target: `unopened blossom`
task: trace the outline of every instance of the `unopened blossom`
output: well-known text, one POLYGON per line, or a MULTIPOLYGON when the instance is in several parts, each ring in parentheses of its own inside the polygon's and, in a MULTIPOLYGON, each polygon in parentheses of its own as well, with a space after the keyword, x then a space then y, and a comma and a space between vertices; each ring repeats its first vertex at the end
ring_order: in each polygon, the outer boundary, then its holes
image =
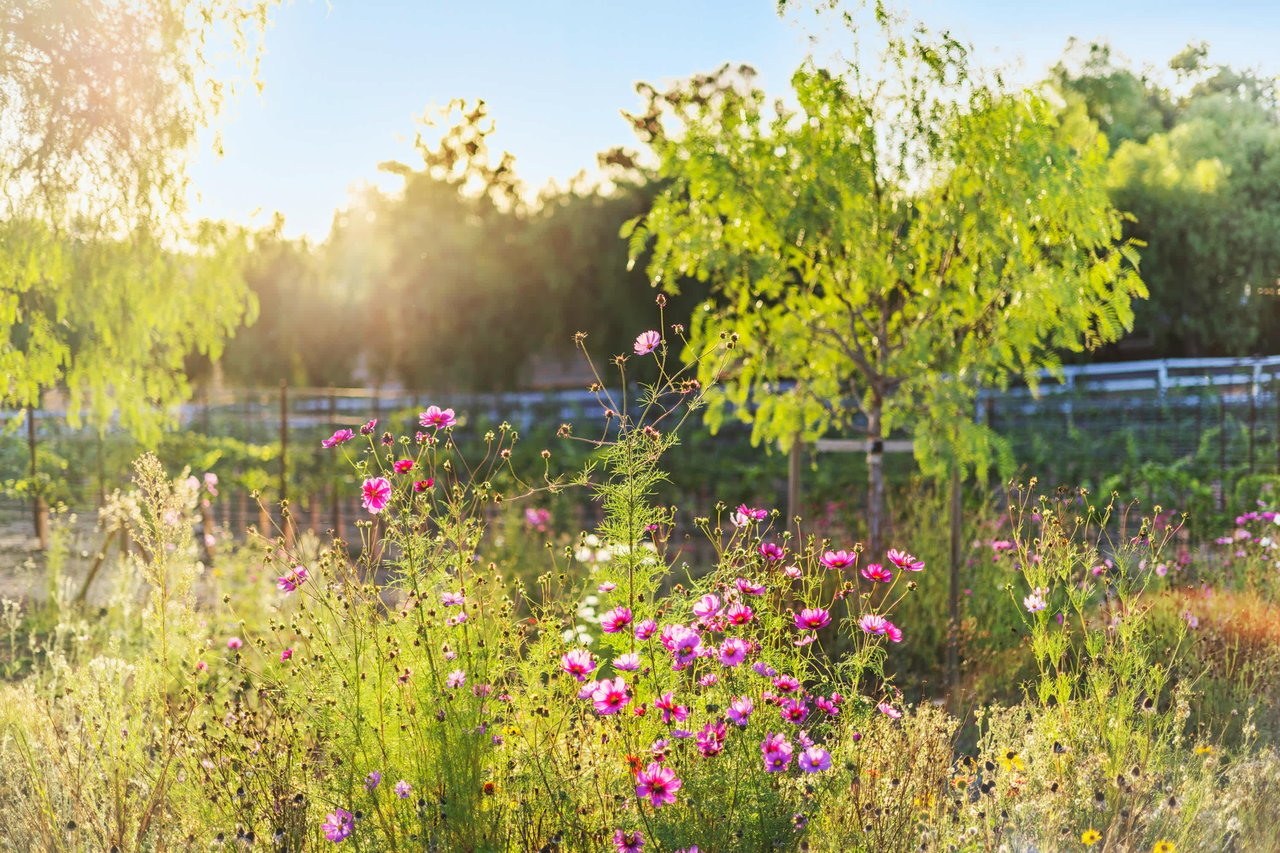
POLYGON ((383 511, 389 502, 392 492, 390 481, 383 477, 365 479, 362 488, 362 505, 370 513, 375 515, 383 511))
POLYGON ((568 674, 573 676, 580 682, 585 682, 587 675, 596 669, 596 662, 593 657, 588 651, 581 649, 573 649, 561 656, 561 668, 568 674))
POLYGON ((607 633, 617 633, 632 622, 633 615, 630 608, 623 606, 618 606, 607 612, 600 618, 600 625, 602 630, 607 633))
POLYGON ((830 613, 824 608, 806 608, 794 616, 795 627, 800 630, 818 630, 830 624, 830 613))
POLYGON ((616 830, 614 834, 613 839, 617 853, 641 853, 644 846, 644 839, 642 834, 639 830, 632 832, 624 832, 621 830, 616 830))
POLYGON ((734 699, 730 704, 726 713, 729 719, 739 726, 746 726, 750 717, 754 710, 754 702, 748 697, 742 696, 734 699))
POLYGON ((634 342, 633 349, 636 355, 645 355, 650 353, 657 349, 661 342, 661 336, 659 332, 655 330, 649 330, 638 335, 634 342))
POLYGON ((407 458, 398 460, 393 463, 393 468, 396 473, 403 473, 407 472, 413 468, 415 464, 413 460, 407 458))
POLYGON ((456 422, 455 411, 451 408, 442 409, 438 406, 432 405, 420 414, 420 426, 440 429, 454 426, 456 422))
POLYGON ((888 560, 901 570, 914 572, 923 570, 925 566, 924 562, 919 560, 907 552, 894 549, 890 549, 887 553, 888 560))
POLYGON ((322 832, 328 840, 334 843, 340 843, 352 834, 354 826, 354 818, 351 812, 338 807, 334 812, 328 814, 325 820, 321 825, 322 832))
POLYGON ((831 769, 831 757, 827 750, 817 746, 810 746, 801 752, 798 761, 798 765, 805 773, 814 773, 831 769))
POLYGON ((289 593, 295 592, 308 578, 308 573, 305 567, 300 566, 296 566, 291 569, 284 575, 277 578, 277 585, 280 590, 289 593))
POLYGON ((724 640, 718 652, 718 658, 721 664, 726 667, 735 667, 744 662, 748 654, 749 644, 741 638, 734 637, 724 640))
POLYGON ((347 442, 351 440, 354 436, 353 430, 348 429, 339 429, 332 434, 329 438, 322 440, 322 447, 329 449, 347 442))
POLYGON ((892 572, 886 567, 878 563, 871 563, 861 569, 860 574, 868 580, 878 582, 888 582, 892 580, 892 572))
POLYGON ((460 669, 455 669, 449 673, 446 679, 446 685, 451 688, 455 689, 462 686, 465 682, 466 677, 464 672, 460 669))
POLYGON ((827 567, 831 569, 842 569, 855 564, 857 560, 857 556, 856 552, 845 550, 824 551, 820 561, 827 567))
POLYGON ((596 711, 602 715, 609 715, 616 714, 623 707, 630 702, 631 698, 627 691, 627 687, 621 676, 611 680, 607 679, 600 681, 590 695, 592 701, 596 711))
POLYGON ((654 807, 660 807, 666 804, 674 803, 676 799, 675 794, 682 786, 682 782, 675 774, 674 770, 657 762, 652 762, 636 776, 636 796, 642 798, 649 797, 654 807))

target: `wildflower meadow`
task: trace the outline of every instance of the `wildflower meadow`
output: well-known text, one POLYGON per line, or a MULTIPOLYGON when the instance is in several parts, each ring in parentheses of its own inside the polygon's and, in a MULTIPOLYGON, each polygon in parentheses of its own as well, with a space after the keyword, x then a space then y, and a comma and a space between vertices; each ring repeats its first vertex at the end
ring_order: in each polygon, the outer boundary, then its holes
POLYGON ((0 853, 386 853, 1280 853, 1280 354, 1280 178, 1280 15, 1266 3, 1005 5, 935 0, 924 23, 897 0, 740 0, 734 3, 460 4, 331 0, 0 0, 0 853), (1044 54, 1045 32, 1066 41, 1065 54, 1044 54))

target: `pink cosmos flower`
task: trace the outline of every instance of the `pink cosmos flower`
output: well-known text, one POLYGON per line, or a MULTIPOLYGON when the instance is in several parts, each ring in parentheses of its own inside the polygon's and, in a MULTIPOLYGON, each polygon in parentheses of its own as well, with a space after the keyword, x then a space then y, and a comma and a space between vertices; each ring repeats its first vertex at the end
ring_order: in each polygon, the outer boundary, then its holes
POLYGON ((456 689, 462 686, 465 682, 466 677, 464 672, 460 669, 455 669, 449 673, 446 679, 446 685, 450 688, 456 689))
POLYGON ((588 651, 581 649, 573 649, 561 656, 561 668, 568 674, 573 676, 580 682, 585 682, 587 675, 596 669, 596 663, 593 657, 588 651))
POLYGON ((769 733, 765 737, 761 744, 766 772, 781 772, 787 770, 793 754, 793 748, 784 735, 769 733))
POLYGON ((639 655, 634 653, 626 653, 612 660, 612 664, 615 669, 622 671, 635 671, 639 669, 641 664, 639 655))
POLYGON ((338 807, 334 812, 328 814, 321 826, 322 832, 328 840, 334 843, 340 843, 352 834, 354 827, 354 817, 351 812, 338 807))
POLYGON ((705 620, 714 616, 720 611, 721 605, 721 601, 718 596, 712 594, 708 594, 701 597, 693 606, 692 610, 695 615, 705 620))
POLYGON ((757 596, 763 595, 767 590, 765 585, 742 578, 736 579, 736 586, 742 593, 757 596))
POLYGON ((1046 591, 1040 588, 1036 588, 1027 596, 1023 600, 1024 606, 1030 613, 1034 613, 1042 611, 1046 609, 1048 605, 1044 596, 1046 591))
POLYGON ((362 505, 369 513, 377 515, 388 505, 392 492, 390 483, 386 478, 378 477, 365 480, 362 489, 362 505))
POLYGON ((393 468, 396 473, 404 473, 410 470, 414 467, 414 461, 406 458, 398 460, 393 463, 393 468))
POLYGON ((303 566, 295 566, 284 575, 277 578, 277 585, 280 590, 289 593, 295 592, 308 578, 308 572, 303 566))
POLYGON ((617 587, 616 583, 610 582, 604 582, 598 585, 598 592, 601 594, 606 594, 615 590, 617 587))
POLYGON ((525 509, 524 514, 525 520, 527 525, 539 531, 546 531, 548 525, 551 520, 551 514, 549 510, 545 508, 534 508, 530 507, 525 509))
POLYGON ((212 472, 206 472, 203 476, 203 482, 206 489, 211 496, 217 496, 218 492, 216 487, 219 481, 217 475, 212 472))
POLYGON ((749 644, 744 640, 737 637, 726 639, 719 649, 718 656, 722 665, 726 667, 735 667, 744 662, 749 650, 749 644))
POLYGON ((890 623, 882 616, 874 614, 868 614, 861 617, 859 621, 859 626, 866 634, 885 634, 890 623))
POLYGON ((654 707, 661 711, 664 724, 670 724, 673 719, 677 722, 683 722, 688 718, 689 710, 687 706, 680 705, 675 702, 673 692, 664 692, 654 702, 654 707))
POLYGON ((914 572, 922 570, 925 566, 924 562, 917 559, 905 551, 901 551, 894 549, 890 549, 887 554, 888 560, 901 570, 914 572))
POLYGON ((821 558, 821 562, 830 569, 842 569, 855 564, 857 560, 857 556, 856 552, 845 550, 837 550, 835 551, 826 551, 821 558))
POLYGON ((739 626, 744 625, 750 622, 754 614, 751 607, 742 603, 733 603, 726 609, 724 614, 727 621, 732 625, 739 626))
POLYGON ((329 438, 322 440, 322 447, 329 449, 347 442, 351 440, 354 436, 353 430, 348 429, 339 429, 332 434, 329 438))
POLYGON ((831 769, 831 758, 829 753, 823 748, 816 746, 810 746, 801 753, 798 760, 798 765, 805 773, 814 773, 831 769))
POLYGON ((886 702, 882 702, 877 705, 877 709, 891 719, 900 719, 902 716, 902 712, 886 702))
POLYGON ((237 650, 241 648, 243 644, 241 638, 232 635, 226 642, 227 648, 231 650, 237 650))
POLYGON ((903 638, 903 634, 900 628, 891 622, 886 622, 885 630, 885 634, 891 642, 900 643, 903 638))
POLYGON ((451 427, 456 424, 455 411, 451 408, 442 409, 438 406, 432 405, 420 414, 420 425, 424 427, 433 427, 437 429, 451 427))
POLYGON ((636 355, 645 355, 650 353, 657 349, 661 342, 661 337, 659 332, 655 330, 649 330, 638 335, 634 343, 633 349, 636 355))
POLYGON ((196 665, 196 670, 202 672, 207 670, 208 666, 205 661, 198 661, 196 665))
POLYGON ((673 770, 657 762, 651 762, 646 768, 638 773, 636 777, 636 793, 639 798, 649 797, 655 808, 667 804, 674 803, 676 799, 675 794, 682 786, 682 782, 675 774, 673 770))
POLYGON ((638 640, 648 640, 657 630, 657 626, 655 621, 651 619, 645 619, 636 624, 635 631, 635 635, 638 640))
POLYGON ((644 843, 644 839, 642 833, 638 830, 633 832, 625 833, 621 830, 616 830, 613 837, 614 842, 617 853, 641 853, 644 843))
POLYGON ((607 633, 617 633, 632 622, 633 616, 631 609, 624 606, 618 606, 602 615, 600 621, 601 629, 607 633))
POLYGON ((761 509, 748 507, 743 503, 731 514, 730 519, 733 524, 737 527, 744 527, 754 522, 766 520, 768 516, 768 511, 761 509))
POLYGON ((461 606, 465 604, 465 592, 450 592, 446 591, 441 594, 442 605, 446 607, 457 606, 461 606))
POLYGON ((413 485, 413 489, 415 493, 421 493, 426 491, 434 485, 434 478, 428 478, 425 480, 415 481, 413 485))
POLYGON ((698 751, 705 759, 721 753, 723 750, 727 734, 724 722, 722 720, 715 723, 708 723, 696 737, 698 751))
POLYGON ((632 700, 627 691, 627 687, 621 676, 611 680, 607 679, 600 681, 590 695, 596 711, 602 715, 611 715, 616 713, 632 700))
POLYGON ((754 702, 748 697, 742 696, 734 699, 730 704, 726 713, 730 720, 739 726, 744 727, 748 724, 749 718, 753 712, 754 708, 754 702))
POLYGON ((777 543, 763 542, 759 547, 760 554, 768 560, 775 562, 784 559, 784 551, 777 543))
POLYGON ((779 704, 779 710, 784 720, 798 725, 804 722, 808 715, 809 710, 807 705, 800 697, 783 699, 779 704))
POLYGON ((784 694, 798 693, 802 687, 800 681, 793 676, 789 675, 782 675, 773 678, 772 683, 775 689, 784 694))
POLYGON ((860 571, 861 575, 868 580, 876 582, 888 582, 892 580, 892 572, 881 564, 877 563, 870 563, 860 571))
POLYGON ((798 630, 818 630, 830 624, 830 614, 825 608, 805 608, 793 618, 798 630))
POLYGON ((783 572, 785 576, 791 579, 799 579, 803 573, 798 565, 792 565, 784 568, 783 572))
POLYGON ((280 661, 283 662, 290 660, 293 654, 293 649, 290 647, 283 650, 280 655, 280 661))
POLYGON ((835 692, 831 698, 819 696, 813 698, 817 707, 829 716, 837 716, 839 712, 838 698, 839 694, 835 692))

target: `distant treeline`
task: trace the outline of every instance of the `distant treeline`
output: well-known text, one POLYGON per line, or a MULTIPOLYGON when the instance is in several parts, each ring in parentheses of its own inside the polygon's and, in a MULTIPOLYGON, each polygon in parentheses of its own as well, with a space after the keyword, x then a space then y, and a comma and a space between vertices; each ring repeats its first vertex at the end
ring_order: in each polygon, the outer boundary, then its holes
MULTIPOLYGON (((486 391, 555 383, 574 363, 573 335, 580 331, 598 364, 625 350, 634 335, 657 324, 656 292, 646 278, 644 258, 630 265, 622 224, 645 213, 659 188, 634 154, 620 149, 600 155, 600 179, 592 185, 581 179, 529 201, 519 185, 510 156, 493 159, 485 142, 493 126, 482 105, 453 104, 443 138, 417 138, 421 164, 381 164, 404 181, 401 193, 368 191, 335 216, 329 236, 319 245, 282 238, 279 228, 257 234, 243 274, 259 303, 258 319, 228 345, 219 365, 223 380, 236 384, 338 385, 399 382, 409 387, 486 391)), ((1141 272, 1151 297, 1138 305, 1135 329, 1126 339, 1090 356, 1093 360, 1194 356, 1235 356, 1280 352, 1280 122, 1275 80, 1209 63, 1206 47, 1189 47, 1170 62, 1170 79, 1158 81, 1126 67, 1103 45, 1072 45, 1047 82, 1063 98, 1063 121, 1082 121, 1079 104, 1110 142, 1110 184, 1116 206, 1132 214, 1131 235, 1143 241, 1141 272)), ((691 280, 665 311, 666 323, 685 323, 708 291, 691 280)), ((208 375, 209 365, 192 364, 194 375, 208 375)))

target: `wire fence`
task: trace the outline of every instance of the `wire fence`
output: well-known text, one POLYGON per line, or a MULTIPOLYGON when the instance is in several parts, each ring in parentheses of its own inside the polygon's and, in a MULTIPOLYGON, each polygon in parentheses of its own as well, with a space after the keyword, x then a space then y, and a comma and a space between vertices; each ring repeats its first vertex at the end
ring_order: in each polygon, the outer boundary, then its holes
MULTIPOLYGON (((1093 489, 1146 489, 1136 497, 1179 502, 1178 508, 1213 514, 1247 499, 1253 490, 1275 487, 1280 472, 1280 356, 1249 359, 1185 359, 1067 367, 1060 380, 1046 378, 1036 393, 1020 387, 982 393, 978 416, 1009 442, 1016 461, 1045 486, 1089 484, 1093 489)), ((250 494, 258 492, 268 507, 288 497, 299 526, 345 533, 360 513, 355 484, 318 445, 331 431, 377 418, 379 431, 413 435, 419 411, 430 404, 451 407, 481 431, 506 421, 528 439, 550 441, 560 423, 584 424, 599 421, 597 395, 584 390, 485 394, 441 394, 385 389, 281 388, 237 389, 199 396, 179 411, 179 427, 161 441, 160 456, 173 467, 189 463, 196 474, 215 469, 225 494, 215 509, 215 519, 230 530, 241 531, 251 524, 269 528, 272 511, 260 508, 250 494)), ((9 486, 0 502, 0 522, 6 529, 37 524, 36 496, 88 516, 111 490, 125 483, 129 461, 142 449, 124 434, 68 427, 64 412, 38 410, 29 421, 12 411, 0 451, 0 480, 9 486)), ((693 459, 708 472, 744 468, 761 455, 741 429, 730 428, 713 440, 701 440, 693 459)), ((782 507, 787 498, 786 459, 751 484, 761 501, 782 507)), ((704 488, 681 497, 681 508, 692 514, 709 514, 716 497, 704 488)), ((578 508, 583 525, 592 522, 591 509, 578 508)), ((911 472, 908 460, 896 468, 899 477, 911 472)))

